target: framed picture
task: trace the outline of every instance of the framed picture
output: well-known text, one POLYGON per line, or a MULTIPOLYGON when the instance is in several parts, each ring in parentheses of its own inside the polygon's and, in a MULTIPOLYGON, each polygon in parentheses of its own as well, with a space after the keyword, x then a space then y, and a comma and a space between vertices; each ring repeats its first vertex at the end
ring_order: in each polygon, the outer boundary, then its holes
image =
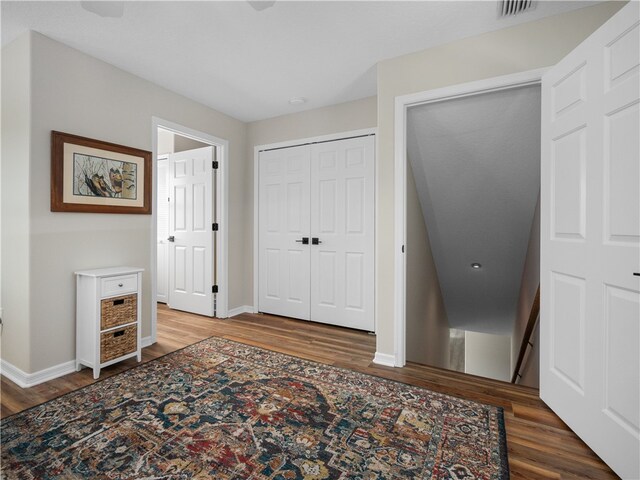
POLYGON ((52 131, 51 200, 51 211, 58 212, 123 213, 130 214, 151 214, 151 153, 147 151, 64 133, 52 131))

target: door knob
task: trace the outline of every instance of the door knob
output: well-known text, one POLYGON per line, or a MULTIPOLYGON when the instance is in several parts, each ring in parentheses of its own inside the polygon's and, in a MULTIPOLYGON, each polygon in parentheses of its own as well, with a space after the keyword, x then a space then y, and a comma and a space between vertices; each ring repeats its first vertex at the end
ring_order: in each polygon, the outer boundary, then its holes
POLYGON ((304 245, 308 245, 309 243, 309 239, 308 237, 304 237, 300 240, 296 240, 297 243, 302 243, 304 245))
POLYGON ((175 236, 170 236, 166 239, 170 242, 175 242, 175 236))
POLYGON ((639 276, 640 278, 640 272, 634 272, 633 275, 635 276, 639 276))
POLYGON ((322 243, 323 242, 318 239, 320 238, 314 237, 312 239, 312 245, 318 245, 322 243))

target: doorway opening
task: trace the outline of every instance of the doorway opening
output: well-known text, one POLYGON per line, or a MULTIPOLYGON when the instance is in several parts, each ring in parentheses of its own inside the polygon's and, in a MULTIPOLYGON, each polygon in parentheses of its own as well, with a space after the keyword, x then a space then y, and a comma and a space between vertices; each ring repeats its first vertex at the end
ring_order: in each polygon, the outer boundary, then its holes
POLYGON ((400 113, 404 151, 396 154, 396 175, 402 166, 397 193, 401 200, 396 236, 400 243, 401 256, 396 277, 396 312, 401 315, 396 324, 396 365, 410 361, 500 380, 538 386, 536 328, 527 329, 539 282, 540 107, 540 70, 401 98, 396 103, 396 122, 400 113), (518 361, 525 333, 525 362, 518 361))
POLYGON ((226 318, 228 293, 227 268, 227 207, 226 194, 228 158, 228 141, 166 121, 153 118, 154 197, 152 249, 152 337, 155 342, 157 315, 157 303, 165 303, 170 308, 212 317, 226 318))

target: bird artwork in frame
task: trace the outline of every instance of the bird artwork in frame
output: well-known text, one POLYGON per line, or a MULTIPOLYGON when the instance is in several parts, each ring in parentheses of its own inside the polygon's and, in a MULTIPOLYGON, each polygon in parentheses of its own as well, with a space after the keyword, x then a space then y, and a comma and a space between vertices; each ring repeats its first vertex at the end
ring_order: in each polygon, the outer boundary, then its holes
POLYGON ((137 199, 137 164, 133 162, 121 161, 85 154, 73 153, 73 196, 105 197, 129 199, 137 199))
POLYGON ((132 213, 147 214, 151 213, 151 153, 147 151, 64 133, 52 131, 52 170, 51 193, 51 211, 106 213, 132 213))

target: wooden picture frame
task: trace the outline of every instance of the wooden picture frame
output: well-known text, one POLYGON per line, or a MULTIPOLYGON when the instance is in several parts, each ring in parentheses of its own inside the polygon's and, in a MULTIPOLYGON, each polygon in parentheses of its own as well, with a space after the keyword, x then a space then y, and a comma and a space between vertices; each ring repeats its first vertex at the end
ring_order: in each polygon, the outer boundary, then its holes
POLYGON ((113 213, 128 214, 151 214, 151 181, 152 169, 151 152, 134 148, 56 131, 52 131, 51 142, 51 212, 113 213))

